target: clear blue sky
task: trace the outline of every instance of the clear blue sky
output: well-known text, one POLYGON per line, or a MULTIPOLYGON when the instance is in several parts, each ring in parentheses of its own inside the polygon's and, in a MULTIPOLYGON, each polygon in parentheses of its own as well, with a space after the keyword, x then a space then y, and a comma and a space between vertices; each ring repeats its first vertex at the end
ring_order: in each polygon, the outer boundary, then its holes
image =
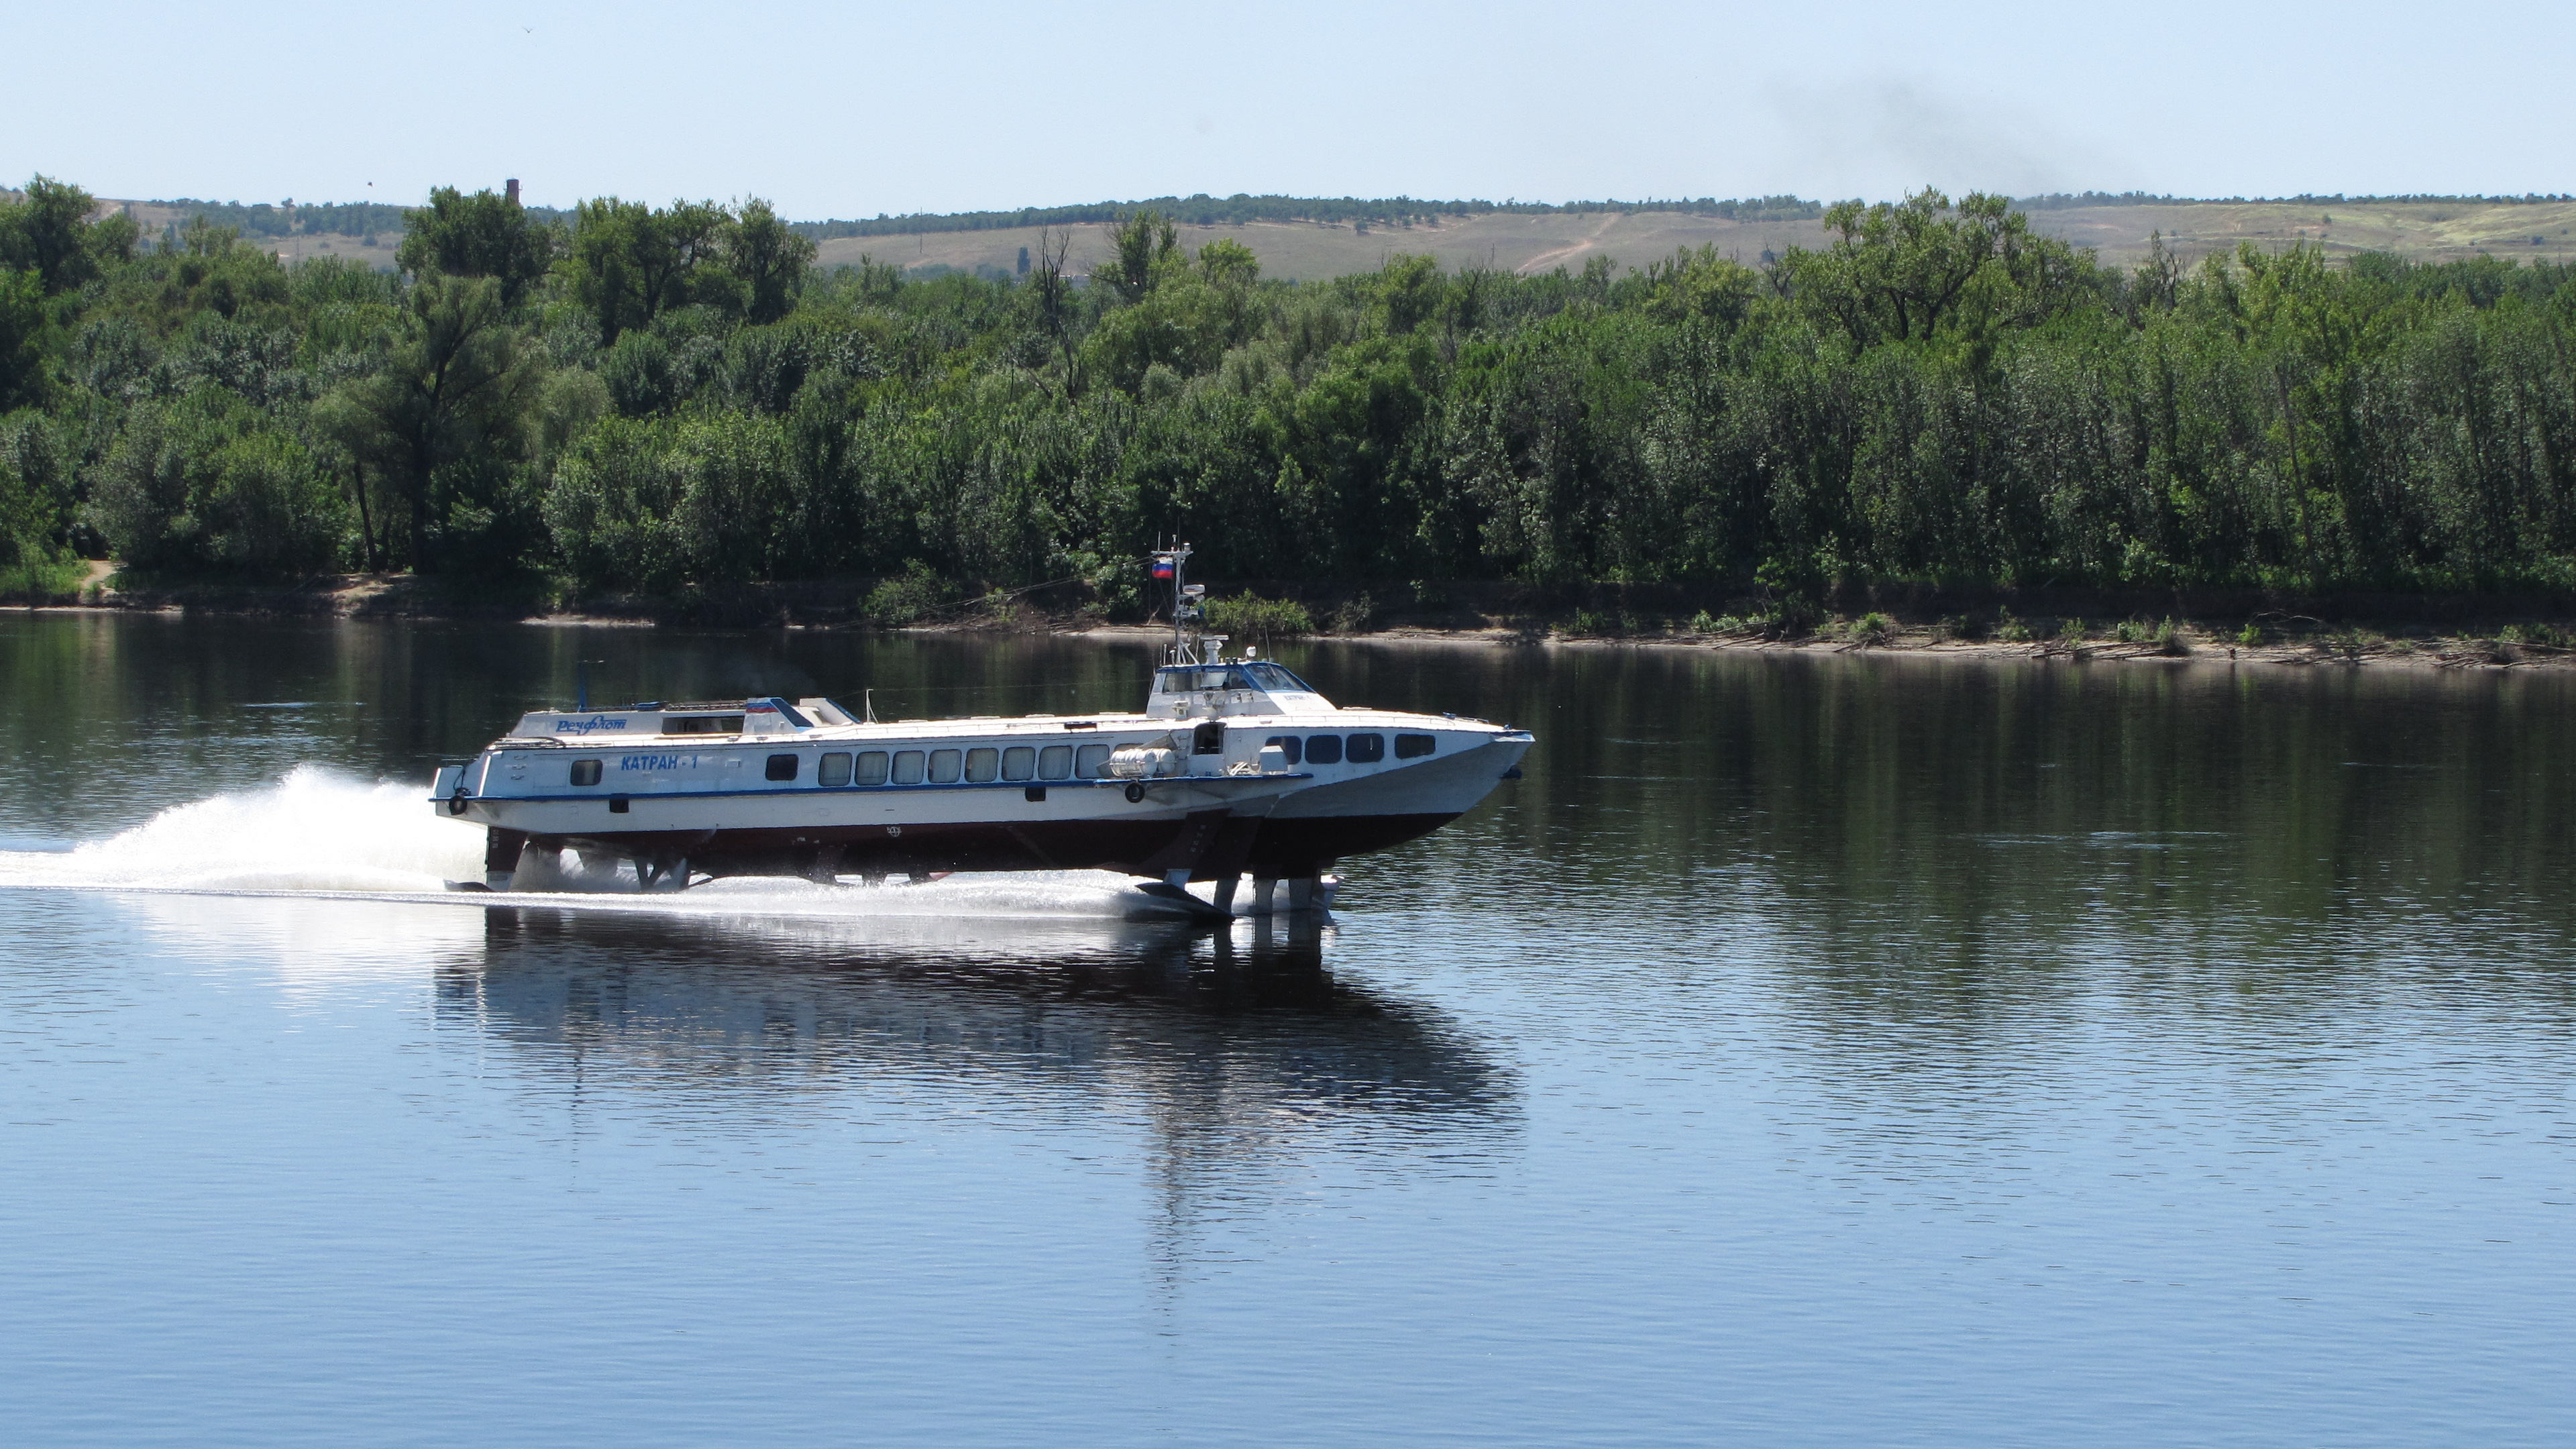
POLYGON ((1051 204, 1203 191, 1546 199, 1695 195, 1891 196, 1928 180, 1954 190, 2138 189, 2186 194, 2576 191, 2576 3, 2514 0, 2474 7, 2233 3, 2075 6, 2037 3, 1397 4, 920 5, 690 4, 202 5, 19 2, 6 23, 13 55, 0 96, 0 179, 44 171, 114 197, 418 201, 430 186, 524 178, 530 200, 767 196, 795 218, 1051 204))

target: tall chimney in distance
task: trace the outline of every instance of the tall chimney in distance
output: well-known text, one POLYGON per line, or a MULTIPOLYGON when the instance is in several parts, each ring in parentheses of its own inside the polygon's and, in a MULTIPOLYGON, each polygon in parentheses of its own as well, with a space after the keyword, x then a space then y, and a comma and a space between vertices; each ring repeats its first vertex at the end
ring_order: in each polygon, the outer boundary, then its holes
POLYGON ((520 205, 520 181, 516 178, 510 178, 505 181, 506 195, 506 201, 513 207, 520 205))

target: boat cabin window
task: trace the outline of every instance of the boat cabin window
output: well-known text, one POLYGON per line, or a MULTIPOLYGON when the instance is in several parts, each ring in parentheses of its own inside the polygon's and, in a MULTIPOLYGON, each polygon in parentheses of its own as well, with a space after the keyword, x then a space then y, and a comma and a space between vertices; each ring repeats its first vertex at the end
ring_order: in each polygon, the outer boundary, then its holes
POLYGON ((1313 692, 1312 687, 1288 670, 1277 664, 1264 661, 1246 662, 1239 666, 1255 687, 1274 692, 1313 692))
POLYGON ((1341 736, 1326 734, 1309 737, 1306 742, 1305 757, 1308 762, 1320 765, 1340 764, 1343 754, 1343 744, 1341 736))
POLYGON ((1044 748, 1040 753, 1038 774, 1040 779, 1057 780, 1071 777, 1073 770, 1074 750, 1072 746, 1058 745, 1044 748))
POLYGON ((800 756, 792 753, 768 755, 766 762, 765 777, 768 781, 777 782, 793 781, 798 777, 800 756))
POLYGON ((1032 747, 1021 746, 1008 748, 1003 751, 1001 770, 1004 781, 1026 781, 1034 778, 1036 766, 1036 750, 1032 747))
POLYGON ((991 783, 998 777, 1000 751, 994 747, 971 748, 966 752, 965 779, 971 783, 991 783))
POLYGON ((603 762, 597 758, 573 761, 570 771, 570 783, 575 786, 594 786, 600 782, 603 762))
POLYGON ((846 752, 828 752, 819 756, 816 782, 819 786, 837 787, 848 785, 851 772, 851 755, 846 752))
POLYGON ((1276 746, 1282 749, 1287 763, 1292 766, 1300 764, 1303 757, 1303 740, 1295 736, 1272 736, 1264 741, 1265 747, 1276 746))
POLYGON ((1168 666, 1160 669, 1161 687, 1166 692, 1257 689, 1274 692, 1313 692, 1310 686, 1282 666, 1266 661, 1249 661, 1219 666, 1168 666))
POLYGON ((1398 759, 1416 758, 1433 754, 1438 746, 1436 736, 1424 734, 1401 733, 1395 736, 1395 754, 1398 759))
POLYGON ((856 758, 854 781, 860 785, 881 785, 886 782, 888 774, 888 754, 881 751, 861 752, 856 758))
POLYGON ((1193 732, 1193 755, 1221 755, 1224 750, 1225 727, 1219 720, 1209 720, 1197 725, 1193 732))
POLYGON ((932 783, 946 784, 958 782, 960 776, 962 751, 955 749, 932 750, 929 759, 928 779, 932 783))
POLYGON ((917 750, 895 752, 892 763, 892 780, 896 785, 920 784, 924 777, 924 752, 917 750))
POLYGON ((1080 778, 1101 778, 1105 764, 1111 752, 1111 746, 1106 744, 1090 744, 1079 747, 1075 775, 1080 778))
POLYGON ((1383 736, 1375 733, 1355 733, 1347 737, 1346 752, 1348 760, 1354 763, 1372 763, 1383 759, 1385 751, 1385 740, 1383 736))
POLYGON ((726 715, 675 716, 664 718, 662 729, 666 735, 719 734, 740 734, 744 727, 744 715, 737 713, 726 715))

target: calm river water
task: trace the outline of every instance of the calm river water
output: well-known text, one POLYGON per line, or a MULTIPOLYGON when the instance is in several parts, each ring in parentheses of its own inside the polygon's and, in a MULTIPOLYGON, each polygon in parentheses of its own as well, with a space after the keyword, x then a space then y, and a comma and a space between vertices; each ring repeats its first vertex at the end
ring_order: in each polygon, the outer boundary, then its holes
POLYGON ((2576 1434, 2576 896, 2576 678, 1339 645, 1288 652, 1336 700, 1478 714, 1537 729, 1525 779, 1426 841, 1346 863, 1342 910, 1321 932, 1196 933, 1109 919, 1107 877, 993 878, 869 892, 733 883, 668 901, 526 908, 423 893, 478 862, 480 839, 419 803, 434 760, 477 747, 593 658, 594 699, 823 692, 894 715, 1133 707, 1153 657, 1144 645, 8 614, 0 632, 0 1431, 11 1445, 1392 1444, 2559 1444, 2576 1434))

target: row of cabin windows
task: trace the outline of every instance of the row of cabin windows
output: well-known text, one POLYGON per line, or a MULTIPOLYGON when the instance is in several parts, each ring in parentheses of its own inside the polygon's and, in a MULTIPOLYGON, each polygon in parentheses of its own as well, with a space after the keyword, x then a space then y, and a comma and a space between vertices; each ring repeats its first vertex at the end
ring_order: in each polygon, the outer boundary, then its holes
MULTIPOLYGON (((894 751, 828 752, 818 756, 815 783, 826 788, 855 785, 979 783, 1100 778, 1112 746, 1105 744, 894 751)), ((1290 764, 1376 763, 1386 755, 1386 737, 1374 732, 1347 735, 1273 736, 1264 743, 1281 747, 1290 764)), ((801 756, 792 752, 767 756, 764 778, 773 782, 791 782, 798 778, 801 756)), ((1398 759, 1423 757, 1436 751, 1436 737, 1425 734, 1396 734, 1395 753, 1398 759)), ((571 764, 571 785, 593 787, 601 781, 602 761, 588 758, 571 764)))
POLYGON ((847 785, 975 783, 1045 781, 1100 777, 1112 747, 1106 743, 1076 747, 1072 745, 991 747, 952 749, 824 753, 818 760, 817 783, 827 787, 847 785))
MULTIPOLYGON (((1349 761, 1355 763, 1375 763, 1386 756, 1386 737, 1376 733, 1354 733, 1346 736, 1326 734, 1303 737, 1273 736, 1264 743, 1281 747, 1289 764, 1308 763, 1326 765, 1349 761)), ((1434 754, 1438 745, 1435 735, 1402 733, 1395 735, 1395 756, 1402 760, 1434 754)))
MULTIPOLYGON (((895 751, 827 752, 818 756, 815 783, 824 787, 885 784, 1025 782, 1101 777, 1112 745, 1093 744, 895 751)), ((802 756, 793 752, 768 755, 764 775, 771 782, 791 782, 798 778, 802 756)), ((573 761, 570 778, 574 786, 595 786, 601 781, 602 761, 593 759, 573 761)))

